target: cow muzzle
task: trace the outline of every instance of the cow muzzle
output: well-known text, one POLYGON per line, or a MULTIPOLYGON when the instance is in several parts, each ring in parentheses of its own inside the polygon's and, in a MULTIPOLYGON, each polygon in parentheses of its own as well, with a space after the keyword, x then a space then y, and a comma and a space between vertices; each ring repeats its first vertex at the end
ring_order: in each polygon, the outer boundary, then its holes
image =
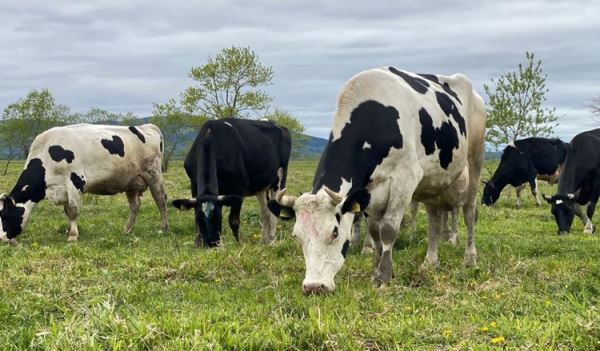
POLYGON ((328 293, 335 291, 335 285, 333 282, 329 283, 320 281, 303 281, 302 288, 305 295, 328 293))

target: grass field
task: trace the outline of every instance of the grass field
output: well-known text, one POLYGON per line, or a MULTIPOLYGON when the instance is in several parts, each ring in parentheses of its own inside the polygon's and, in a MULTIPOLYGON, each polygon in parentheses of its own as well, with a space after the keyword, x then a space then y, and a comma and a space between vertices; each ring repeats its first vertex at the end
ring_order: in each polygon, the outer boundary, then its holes
MULTIPOLYGON (((242 210, 241 243, 236 245, 228 228, 224 232, 224 248, 215 250, 195 249, 193 214, 169 208, 170 232, 158 234, 159 216, 149 193, 145 194, 137 224, 131 236, 121 234, 128 212, 125 196, 103 197, 86 195, 79 223, 79 243, 66 243, 66 219, 61 208, 44 201, 35 210, 27 230, 20 237, 18 246, 0 245, 0 349, 57 349, 74 350, 97 349, 300 349, 488 349, 499 348, 587 350, 600 349, 600 313, 597 306, 600 289, 600 242, 597 235, 583 235, 581 222, 576 222, 572 235, 559 237, 547 204, 538 209, 527 192, 522 210, 514 209, 514 191, 505 191, 495 208, 480 208, 477 229, 478 269, 463 269, 464 229, 461 222, 460 244, 455 248, 445 243, 440 247, 440 267, 434 271, 419 270, 427 246, 425 213, 421 210, 416 234, 408 230, 401 233, 393 256, 395 275, 390 285, 381 289, 372 288, 372 257, 359 255, 360 248, 353 248, 337 278, 337 291, 331 295, 306 297, 301 293, 304 265, 301 249, 290 237, 292 223, 280 224, 277 242, 271 246, 261 245, 259 216, 255 199, 247 199, 242 210)), ((289 193, 308 190, 316 162, 304 161, 290 164, 289 193)), ((166 177, 169 199, 188 195, 188 181, 178 161, 166 177)), ((0 176, 0 193, 11 190, 23 164, 12 164, 6 177, 0 176)), ((552 194, 556 189, 543 185, 542 191, 552 194)))

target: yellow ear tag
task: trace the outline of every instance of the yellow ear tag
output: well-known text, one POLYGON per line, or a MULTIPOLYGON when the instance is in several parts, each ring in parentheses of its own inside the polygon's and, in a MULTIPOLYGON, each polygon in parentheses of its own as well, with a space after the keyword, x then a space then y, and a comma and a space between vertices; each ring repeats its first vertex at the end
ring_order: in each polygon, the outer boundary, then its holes
POLYGON ((354 202, 352 205, 351 210, 352 213, 359 213, 361 210, 360 206, 358 202, 354 202))

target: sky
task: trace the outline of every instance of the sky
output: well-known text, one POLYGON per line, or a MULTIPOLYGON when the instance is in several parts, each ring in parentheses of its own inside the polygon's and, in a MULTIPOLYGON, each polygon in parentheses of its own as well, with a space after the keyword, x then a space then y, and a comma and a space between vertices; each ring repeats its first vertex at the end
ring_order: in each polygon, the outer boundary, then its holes
POLYGON ((555 133, 568 142, 578 132, 598 126, 585 106, 591 97, 600 95, 600 1, 512 1, 368 1, 348 0, 328 1, 300 0, 138 1, 116 0, 76 1, 3 1, 0 6, 0 109, 16 101, 32 89, 49 89, 58 101, 81 113, 94 106, 114 112, 133 112, 141 116, 150 116, 154 104, 176 97, 193 82, 187 77, 191 67, 200 66, 226 46, 249 46, 257 53, 261 61, 274 69, 275 76, 267 91, 274 97, 273 106, 289 111, 305 125, 310 136, 328 137, 336 98, 346 81, 360 71, 376 67, 392 65, 412 72, 449 74, 461 72, 471 79, 476 90, 486 99, 482 85, 517 67, 518 62, 524 62, 526 51, 534 52, 547 76, 548 100, 544 106, 555 107, 561 119, 555 133))

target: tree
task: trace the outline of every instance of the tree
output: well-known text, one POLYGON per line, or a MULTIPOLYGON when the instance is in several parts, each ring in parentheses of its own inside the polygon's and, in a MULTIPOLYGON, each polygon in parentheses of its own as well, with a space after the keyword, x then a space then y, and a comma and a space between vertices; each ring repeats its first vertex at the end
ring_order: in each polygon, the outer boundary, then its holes
POLYGON ((141 121, 139 117, 131 112, 124 113, 120 113, 110 112, 106 110, 96 107, 92 107, 90 110, 84 113, 75 113, 72 119, 73 123, 81 123, 104 124, 110 124, 133 125, 141 123, 141 121))
POLYGON ((503 144, 507 144, 521 137, 528 136, 547 136, 551 134, 559 117, 555 113, 555 108, 545 109, 541 106, 546 100, 547 89, 545 83, 547 76, 542 73, 541 60, 535 61, 533 53, 526 52, 526 65, 519 64, 517 71, 509 72, 503 75, 496 81, 492 80, 495 87, 485 84, 484 88, 488 97, 487 140, 497 149, 503 144))
POLYGON ((600 121, 600 95, 598 95, 594 97, 590 99, 590 100, 587 104, 587 106, 591 113, 593 118, 598 121, 600 121))
POLYGON ((164 144, 163 163, 163 168, 165 172, 168 170, 169 162, 182 148, 190 140, 189 135, 199 129, 206 120, 206 118, 202 116, 193 115, 183 110, 173 98, 164 104, 154 104, 154 108, 153 115, 150 119, 150 123, 157 125, 161 130, 163 137, 164 144))
POLYGON ((301 149, 305 146, 308 141, 308 137, 304 134, 305 128, 299 120, 292 115, 287 111, 277 108, 272 112, 265 117, 281 126, 286 127, 289 131, 291 135, 292 139, 292 156, 295 157, 299 156, 301 153, 301 149))
POLYGON ((50 128, 74 122, 74 116, 70 113, 70 109, 64 105, 57 104, 54 98, 46 88, 40 91, 32 90, 26 96, 18 101, 7 106, 4 110, 2 115, 3 123, 0 138, 7 140, 11 140, 15 144, 11 146, 18 148, 24 155, 28 154, 29 148, 35 137, 42 132, 50 128))
POLYGON ((189 76, 198 84, 188 88, 182 95, 182 105, 189 114, 201 115, 211 119, 234 117, 242 118, 259 117, 261 113, 267 110, 272 100, 270 96, 259 88, 271 84, 273 73, 272 68, 261 64, 256 54, 249 47, 232 47, 223 49, 213 58, 209 58, 205 65, 192 68, 189 76))

